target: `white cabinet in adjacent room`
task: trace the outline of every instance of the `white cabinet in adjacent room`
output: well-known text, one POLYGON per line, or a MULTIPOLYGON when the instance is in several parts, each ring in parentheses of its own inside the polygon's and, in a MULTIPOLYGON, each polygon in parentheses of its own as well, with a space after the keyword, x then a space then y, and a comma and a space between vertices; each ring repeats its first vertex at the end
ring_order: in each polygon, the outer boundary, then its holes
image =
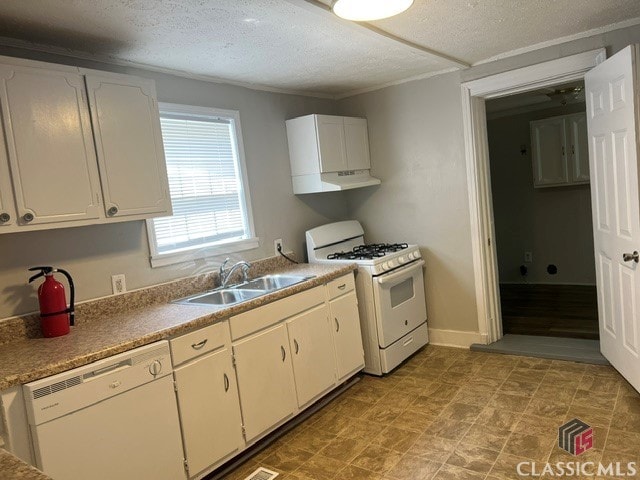
POLYGON ((171 210, 166 168, 154 81, 130 76, 85 70, 81 70, 85 75, 97 154, 101 178, 105 212, 108 217, 160 213, 170 214, 171 210))
POLYGON ((576 114, 553 117, 530 122, 534 187, 564 186, 576 184, 589 183, 589 164, 585 112, 576 114))
POLYGON ((328 308, 325 302, 292 318, 287 321, 287 326, 293 365, 298 406, 302 408, 312 401, 318 398, 336 383, 336 368, 333 350, 333 341, 328 321, 328 308))
POLYGON ((240 399, 247 443, 251 441, 277 424, 293 415, 296 410, 295 386, 286 325, 280 324, 233 344, 240 399))
MULTIPOLYGON (((26 61, 15 60, 12 64, 0 64, 0 103, 2 107, 2 125, 11 180, 15 196, 18 225, 33 225, 95 219, 100 216, 99 181, 84 82, 76 68, 26 61)), ((4 212, 10 214, 4 206, 7 201, 7 176, 0 186, 4 212)), ((7 167, 5 163, 0 173, 6 174, 7 167)))

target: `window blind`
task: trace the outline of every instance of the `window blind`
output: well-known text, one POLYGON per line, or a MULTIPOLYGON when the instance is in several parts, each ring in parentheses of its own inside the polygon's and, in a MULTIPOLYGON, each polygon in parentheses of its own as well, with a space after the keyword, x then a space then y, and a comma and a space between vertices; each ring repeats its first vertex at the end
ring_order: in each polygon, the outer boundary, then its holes
POLYGON ((232 119, 216 118, 207 118, 161 112, 161 125, 173 211, 173 216, 154 219, 153 223, 156 237, 156 247, 159 254, 176 252, 211 245, 220 242, 248 238, 249 234, 243 200, 242 184, 240 179, 234 125, 232 119))

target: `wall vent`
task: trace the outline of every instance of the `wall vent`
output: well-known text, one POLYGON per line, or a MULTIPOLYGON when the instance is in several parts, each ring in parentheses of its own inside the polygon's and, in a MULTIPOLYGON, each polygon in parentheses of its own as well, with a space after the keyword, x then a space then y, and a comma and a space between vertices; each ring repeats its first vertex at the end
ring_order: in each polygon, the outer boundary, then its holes
POLYGON ((271 480, 277 477, 280 474, 262 467, 260 467, 257 469, 247 477, 246 476, 245 480, 271 480))

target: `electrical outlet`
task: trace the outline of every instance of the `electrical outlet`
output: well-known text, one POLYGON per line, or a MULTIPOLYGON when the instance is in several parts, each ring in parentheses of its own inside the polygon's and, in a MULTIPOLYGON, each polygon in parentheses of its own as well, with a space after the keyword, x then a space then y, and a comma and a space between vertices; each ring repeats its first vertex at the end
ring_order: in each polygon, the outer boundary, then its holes
POLYGON ((532 252, 528 251, 525 251, 524 254, 524 261, 530 263, 532 262, 532 252))
POLYGON ((283 251, 283 243, 282 239, 277 239, 275 240, 274 241, 274 250, 276 255, 283 251))
POLYGON ((111 280, 112 278, 112 288, 113 294, 121 294, 126 292, 126 283, 125 274, 120 274, 116 275, 112 275, 111 280))

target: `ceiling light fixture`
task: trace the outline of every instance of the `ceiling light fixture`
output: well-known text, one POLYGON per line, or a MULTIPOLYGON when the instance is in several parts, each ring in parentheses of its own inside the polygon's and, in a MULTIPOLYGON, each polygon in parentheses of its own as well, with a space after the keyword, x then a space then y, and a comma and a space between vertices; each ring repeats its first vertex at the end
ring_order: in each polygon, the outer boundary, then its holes
POLYGON ((371 21, 390 17, 406 11, 412 5, 414 0, 336 0, 332 7, 334 13, 338 16, 345 19, 355 21, 371 21))

